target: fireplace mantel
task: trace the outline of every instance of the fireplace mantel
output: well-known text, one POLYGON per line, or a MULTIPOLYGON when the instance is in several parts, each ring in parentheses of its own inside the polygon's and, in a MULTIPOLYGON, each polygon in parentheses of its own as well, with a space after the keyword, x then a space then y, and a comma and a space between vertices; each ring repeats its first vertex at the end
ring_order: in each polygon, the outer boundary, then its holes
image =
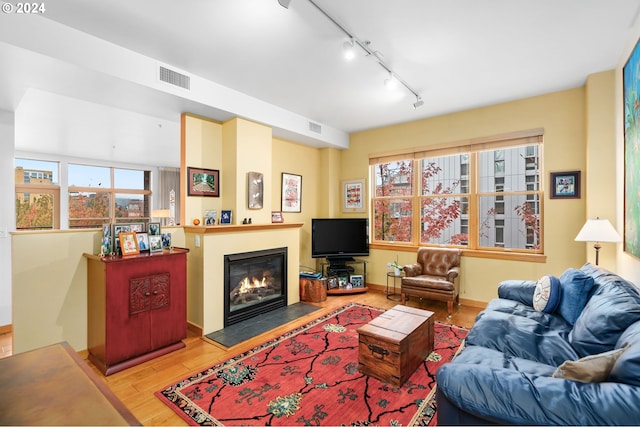
POLYGON ((229 225, 201 226, 184 226, 185 233, 203 234, 228 233, 248 231, 273 230, 291 228, 301 228, 305 223, 272 223, 270 224, 251 224, 229 225))

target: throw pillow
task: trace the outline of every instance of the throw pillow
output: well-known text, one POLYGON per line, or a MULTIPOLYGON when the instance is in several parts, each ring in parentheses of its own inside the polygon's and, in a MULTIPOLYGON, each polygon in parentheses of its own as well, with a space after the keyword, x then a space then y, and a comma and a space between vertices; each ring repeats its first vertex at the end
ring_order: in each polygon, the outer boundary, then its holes
POLYGON ((556 276, 548 275, 542 277, 537 281, 533 297, 533 306, 535 310, 547 313, 553 313, 557 308, 560 302, 561 296, 561 285, 559 280, 556 276))
POLYGON ((617 360, 628 347, 625 347, 598 354, 588 356, 575 361, 566 361, 561 364, 552 375, 555 378, 562 378, 575 381, 587 383, 592 382, 602 382, 608 379, 610 373, 617 360))
POLYGON ((558 311, 563 318, 569 323, 573 325, 582 311, 589 297, 591 291, 594 285, 594 279, 581 271, 573 268, 570 268, 563 273, 559 279, 561 284, 561 295, 558 311))

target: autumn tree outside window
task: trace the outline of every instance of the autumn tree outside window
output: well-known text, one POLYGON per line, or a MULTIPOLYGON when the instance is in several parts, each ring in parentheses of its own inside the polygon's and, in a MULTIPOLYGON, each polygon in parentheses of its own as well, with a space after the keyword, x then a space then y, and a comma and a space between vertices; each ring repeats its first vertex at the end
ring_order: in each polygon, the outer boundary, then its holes
POLYGON ((370 170, 372 183, 372 243, 395 245, 444 245, 484 251, 510 251, 542 254, 543 250, 541 227, 542 217, 542 131, 534 130, 495 137, 462 142, 443 146, 420 148, 408 151, 374 155, 370 156, 370 170))

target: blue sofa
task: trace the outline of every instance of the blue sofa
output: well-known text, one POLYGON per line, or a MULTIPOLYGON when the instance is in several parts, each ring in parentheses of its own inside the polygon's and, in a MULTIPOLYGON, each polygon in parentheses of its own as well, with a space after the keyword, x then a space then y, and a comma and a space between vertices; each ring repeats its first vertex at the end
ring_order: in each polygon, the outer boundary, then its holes
POLYGON ((437 415, 439 425, 517 424, 522 425, 640 425, 640 291, 633 284, 602 268, 587 263, 581 269, 569 269, 559 278, 547 278, 546 283, 554 289, 560 288, 559 294, 547 293, 548 305, 540 311, 533 308, 534 294, 540 295, 542 281, 506 281, 499 284, 498 295, 478 316, 467 338, 465 348, 453 362, 442 366, 437 373, 437 415))

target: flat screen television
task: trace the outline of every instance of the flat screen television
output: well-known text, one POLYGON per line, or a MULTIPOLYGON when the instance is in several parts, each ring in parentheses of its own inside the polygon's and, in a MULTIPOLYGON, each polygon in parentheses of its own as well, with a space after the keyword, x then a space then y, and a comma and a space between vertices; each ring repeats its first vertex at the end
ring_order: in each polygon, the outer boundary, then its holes
POLYGON ((312 239, 312 258, 326 258, 330 261, 348 260, 355 256, 369 256, 368 222, 368 218, 313 218, 311 235, 312 239))

